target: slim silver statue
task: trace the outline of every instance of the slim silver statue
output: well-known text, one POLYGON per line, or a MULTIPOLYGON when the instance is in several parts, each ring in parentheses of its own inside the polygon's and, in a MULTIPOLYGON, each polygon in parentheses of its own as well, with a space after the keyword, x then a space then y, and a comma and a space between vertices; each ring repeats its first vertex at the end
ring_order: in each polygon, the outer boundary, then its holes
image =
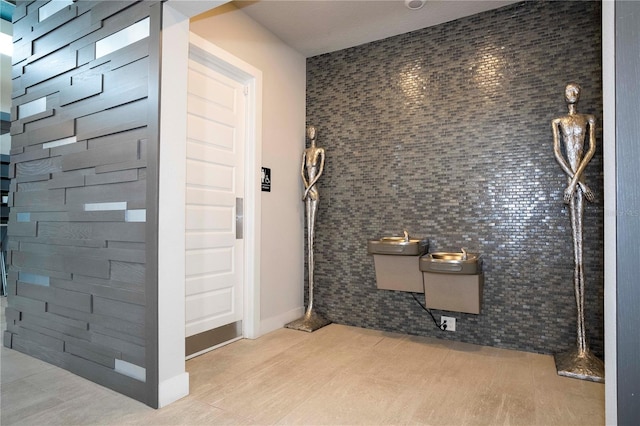
POLYGON ((310 145, 303 153, 301 169, 301 174, 305 189, 302 199, 306 204, 307 240, 308 268, 308 285, 309 291, 308 300, 308 304, 304 317, 287 324, 285 327, 310 332, 314 331, 331 323, 313 310, 314 265, 313 249, 314 235, 314 230, 319 200, 319 193, 317 187, 317 182, 323 173, 325 160, 325 150, 316 146, 316 128, 310 125, 307 129, 307 136, 310 140, 310 145))
POLYGON ((552 119, 554 153, 557 161, 562 169, 566 173, 568 184, 564 192, 564 202, 570 206, 570 210, 574 253, 574 290, 577 308, 577 348, 566 352, 555 355, 556 367, 559 375, 600 382, 604 381, 604 363, 590 352, 586 339, 586 334, 584 318, 584 298, 585 280, 583 264, 583 223, 584 199, 593 203, 595 197, 593 193, 584 182, 584 170, 596 151, 595 130, 595 116, 586 114, 579 114, 576 110, 581 88, 578 83, 567 83, 565 90, 565 97, 568 107, 568 115, 552 119), (588 147, 585 153, 585 141, 588 135, 588 147), (560 143, 564 142, 564 156, 560 143))

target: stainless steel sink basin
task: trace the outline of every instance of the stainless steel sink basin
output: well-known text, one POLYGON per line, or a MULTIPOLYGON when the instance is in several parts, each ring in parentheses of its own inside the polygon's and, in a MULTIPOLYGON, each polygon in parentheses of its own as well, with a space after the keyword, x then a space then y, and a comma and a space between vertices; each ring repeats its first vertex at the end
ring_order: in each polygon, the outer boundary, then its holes
POLYGON ((436 252, 429 253, 421 257, 419 263, 421 272, 429 272, 455 274, 468 274, 466 275, 479 274, 482 272, 482 260, 481 255, 477 253, 457 252, 436 252))
POLYGON ((405 230, 405 237, 399 237, 392 236, 388 237, 383 237, 378 240, 372 240, 368 241, 367 248, 369 254, 406 255, 420 256, 427 252, 429 239, 411 238, 405 230))

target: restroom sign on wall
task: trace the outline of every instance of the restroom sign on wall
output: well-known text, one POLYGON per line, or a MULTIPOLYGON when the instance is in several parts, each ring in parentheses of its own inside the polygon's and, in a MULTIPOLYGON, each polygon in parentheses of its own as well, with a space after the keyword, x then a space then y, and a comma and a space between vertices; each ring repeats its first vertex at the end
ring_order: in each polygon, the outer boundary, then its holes
POLYGON ((262 169, 261 190, 264 192, 270 192, 271 190, 271 169, 269 168, 262 167, 262 169))

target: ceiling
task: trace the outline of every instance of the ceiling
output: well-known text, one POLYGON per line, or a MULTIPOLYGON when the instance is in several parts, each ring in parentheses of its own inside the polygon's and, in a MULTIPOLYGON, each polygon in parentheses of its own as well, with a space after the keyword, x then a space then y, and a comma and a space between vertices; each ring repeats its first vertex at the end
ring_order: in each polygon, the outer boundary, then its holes
POLYGON ((287 44, 307 57, 335 51, 450 21, 514 3, 520 0, 426 0, 424 6, 418 10, 411 10, 406 7, 404 0, 268 0, 250 1, 236 0, 234 4, 252 18, 272 32, 287 44))

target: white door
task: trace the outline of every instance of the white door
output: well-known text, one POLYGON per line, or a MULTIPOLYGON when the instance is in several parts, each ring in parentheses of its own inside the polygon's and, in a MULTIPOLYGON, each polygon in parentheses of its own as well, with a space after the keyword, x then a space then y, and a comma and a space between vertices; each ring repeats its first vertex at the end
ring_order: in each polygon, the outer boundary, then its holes
POLYGON ((215 71, 195 60, 190 58, 188 84, 188 123, 187 144, 185 257, 186 269, 186 337, 192 336, 243 320, 244 248, 241 229, 236 229, 236 215, 243 213, 236 210, 237 203, 244 198, 244 149, 246 133, 246 102, 244 85, 215 71))

